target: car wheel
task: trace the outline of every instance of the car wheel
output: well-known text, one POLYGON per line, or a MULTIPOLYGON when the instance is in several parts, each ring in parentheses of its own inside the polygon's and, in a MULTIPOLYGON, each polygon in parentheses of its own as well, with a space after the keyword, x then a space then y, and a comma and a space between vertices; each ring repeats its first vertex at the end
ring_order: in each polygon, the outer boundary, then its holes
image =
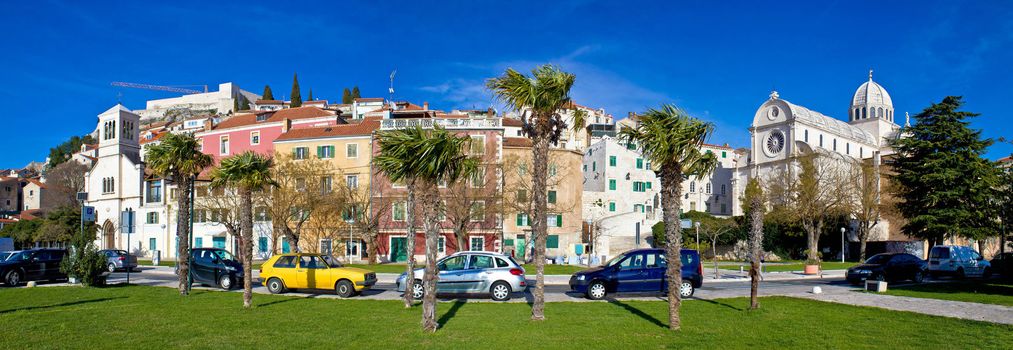
POLYGON ((355 291, 352 283, 347 280, 342 280, 337 282, 335 286, 335 291, 338 296, 342 298, 347 298, 353 296, 355 291))
POLYGON ((285 287, 282 281, 277 278, 273 277, 268 280, 266 286, 269 292, 273 294, 279 294, 285 292, 285 287))
POLYGON ((116 271, 116 267, 114 263, 109 263, 107 267, 108 272, 112 273, 116 271))
POLYGON ((691 297, 695 292, 695 288, 689 280, 683 280, 679 287, 679 291, 680 297, 685 298, 691 297))
POLYGON ((233 283, 231 276, 227 275, 222 275, 219 279, 218 284, 219 282, 219 287, 223 289, 224 290, 231 290, 233 283))
POLYGON ((985 279, 991 278, 992 272, 990 267, 986 267, 983 272, 982 274, 982 278, 985 279))
POLYGON ((594 300, 600 300, 606 297, 607 293, 605 285, 602 281, 594 281, 588 286, 587 295, 588 298, 594 300))
POLYGON ((11 287, 15 287, 19 285, 21 280, 21 276, 19 272, 15 271, 11 271, 9 272, 8 272, 4 279, 6 286, 11 287))
POLYGON ((956 273, 956 277, 959 279, 965 279, 966 277, 966 275, 963 269, 964 268, 959 268, 956 273))
POLYGON ((416 280, 413 284, 412 287, 411 294, 412 292, 412 298, 415 300, 421 300, 421 299, 424 295, 424 288, 421 281, 416 280))
POLYGON ((490 291, 493 300, 498 301, 506 301, 510 299, 511 290, 510 285, 503 281, 497 281, 491 286, 490 291))
POLYGON ((921 271, 917 271, 914 276, 912 280, 916 283, 923 283, 924 281, 924 273, 921 271))

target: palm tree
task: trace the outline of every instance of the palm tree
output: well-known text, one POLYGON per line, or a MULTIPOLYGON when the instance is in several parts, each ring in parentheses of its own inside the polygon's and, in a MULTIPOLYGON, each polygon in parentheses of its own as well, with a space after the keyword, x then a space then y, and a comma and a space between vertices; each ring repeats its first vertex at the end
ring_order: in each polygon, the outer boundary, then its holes
MULTIPOLYGON (((569 92, 575 80, 575 76, 552 65, 542 65, 532 70, 532 77, 528 77, 512 69, 507 69, 503 76, 489 79, 485 85, 502 101, 520 114, 526 136, 531 139, 533 144, 532 203, 531 222, 535 249, 536 281, 532 307, 532 320, 544 320, 544 272, 547 226, 546 216, 547 208, 547 183, 548 152, 549 146, 558 142, 561 133, 568 128, 559 112, 571 102, 569 92)), ((582 115, 577 119, 583 119, 582 115)))
POLYGON ((243 284, 244 289, 243 300, 245 309, 252 307, 252 253, 253 233, 252 195, 253 191, 262 189, 275 183, 272 178, 271 171, 272 162, 270 158, 250 151, 224 159, 217 168, 213 169, 211 173, 211 188, 231 188, 238 192, 240 199, 239 217, 240 223, 240 254, 243 264, 243 284))
POLYGON ((664 105, 659 109, 650 109, 643 115, 638 117, 636 128, 625 128, 620 131, 620 140, 637 145, 645 157, 657 167, 661 182, 661 192, 665 233, 667 270, 670 329, 677 330, 681 327, 679 312, 681 298, 678 287, 681 283, 681 257, 682 235, 680 231, 679 212, 683 175, 692 175, 700 178, 711 172, 719 160, 710 152, 701 152, 701 146, 713 130, 713 125, 692 117, 673 105, 664 105))
POLYGON ((188 295, 189 285, 190 233, 189 229, 191 206, 189 193, 192 189, 194 178, 206 168, 214 164, 214 160, 211 156, 201 152, 201 142, 189 134, 181 134, 169 133, 157 144, 147 148, 146 166, 154 171, 158 175, 176 183, 179 193, 177 197, 177 245, 179 290, 182 295, 188 295))
MULTIPOLYGON (((434 332, 438 326, 436 319, 436 283, 437 279, 436 260, 438 237, 440 229, 437 212, 440 202, 438 183, 445 183, 449 185, 474 172, 478 165, 478 160, 465 154, 471 138, 464 136, 454 136, 439 126, 430 130, 417 127, 384 132, 379 135, 380 153, 374 160, 378 168, 393 182, 405 181, 408 185, 409 207, 421 208, 426 241, 426 267, 421 287, 424 292, 422 326, 425 331, 434 332)), ((413 281, 405 287, 406 300, 410 301, 411 295, 417 284, 413 281)), ((409 243, 414 240, 413 232, 409 231, 409 243)), ((409 267, 407 276, 413 276, 413 269, 409 267)), ((409 250, 409 257, 413 254, 413 250, 409 250)), ((410 281, 406 277, 406 285, 410 281)))

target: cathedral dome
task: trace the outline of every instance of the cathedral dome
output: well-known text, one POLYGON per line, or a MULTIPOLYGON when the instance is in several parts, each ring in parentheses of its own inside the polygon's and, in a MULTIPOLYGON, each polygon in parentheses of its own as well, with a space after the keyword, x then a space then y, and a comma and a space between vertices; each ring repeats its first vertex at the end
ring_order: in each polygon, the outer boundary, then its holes
POLYGON ((872 72, 870 69, 869 76, 869 80, 861 85, 856 91, 853 97, 849 111, 850 121, 858 121, 866 119, 881 119, 892 122, 894 107, 890 96, 886 89, 872 80, 872 72))

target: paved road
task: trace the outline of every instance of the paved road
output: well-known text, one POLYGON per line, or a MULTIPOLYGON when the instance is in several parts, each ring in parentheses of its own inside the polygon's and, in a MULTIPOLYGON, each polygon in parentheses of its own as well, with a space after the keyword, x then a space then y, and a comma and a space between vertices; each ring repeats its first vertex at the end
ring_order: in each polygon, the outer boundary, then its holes
MULTIPOLYGON (((764 296, 779 295, 794 295, 807 294, 815 286, 821 287, 825 293, 847 291, 854 288, 839 278, 827 278, 823 279, 805 279, 761 282, 760 294, 764 296)), ((735 280, 706 283, 693 296, 701 299, 710 299, 748 296, 750 288, 748 280, 735 280)), ((131 283, 144 285, 165 286, 176 286, 176 275, 146 269, 143 273, 131 273, 131 283)), ((386 282, 382 280, 357 298, 384 300, 398 300, 402 294, 397 291, 394 283, 386 282)), ((583 295, 571 292, 566 284, 546 284, 546 301, 588 301, 583 295)), ((627 293, 613 296, 617 298, 627 300, 663 300, 663 295, 656 293, 627 293)), ((295 296, 309 296, 327 298, 335 298, 333 291, 316 290, 312 291, 295 291, 287 294, 295 296)), ((454 300, 466 297, 477 301, 488 300, 488 297, 469 295, 441 295, 442 300, 454 300)), ((531 300, 531 288, 522 293, 513 293, 513 301, 522 302, 531 300)), ((125 283, 126 273, 114 273, 110 278, 109 283, 125 283)), ((268 293, 258 279, 254 281, 254 293, 268 293)), ((533 286, 534 281, 529 279, 529 285, 533 286)))

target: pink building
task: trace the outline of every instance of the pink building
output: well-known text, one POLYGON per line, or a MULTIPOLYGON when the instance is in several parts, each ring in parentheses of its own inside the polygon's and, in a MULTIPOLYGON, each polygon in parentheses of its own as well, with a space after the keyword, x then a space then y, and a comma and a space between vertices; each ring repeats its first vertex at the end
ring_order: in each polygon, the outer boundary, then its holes
POLYGON ((333 112, 311 106, 269 111, 255 111, 251 113, 238 114, 213 126, 207 123, 203 131, 194 135, 202 141, 202 151, 213 156, 216 163, 223 158, 244 152, 248 150, 267 155, 272 155, 274 151, 273 141, 287 130, 314 127, 328 126, 345 123, 333 112))

